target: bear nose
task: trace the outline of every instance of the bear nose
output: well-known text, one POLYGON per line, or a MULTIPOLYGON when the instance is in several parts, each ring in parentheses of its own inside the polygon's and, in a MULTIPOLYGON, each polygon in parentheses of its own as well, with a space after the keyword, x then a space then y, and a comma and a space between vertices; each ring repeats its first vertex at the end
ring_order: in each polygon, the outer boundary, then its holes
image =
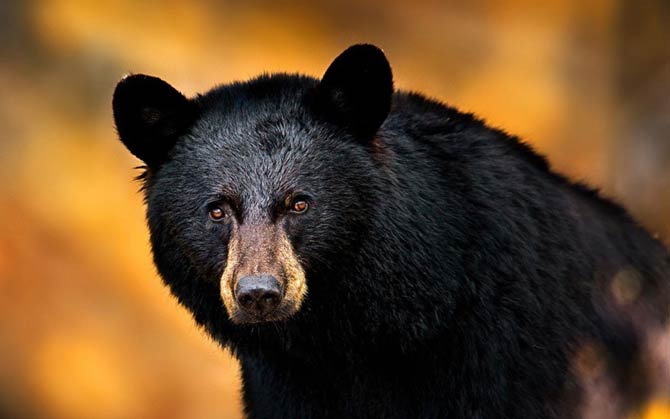
POLYGON ((242 277, 238 281, 235 292, 235 296, 238 303, 243 310, 258 317, 264 316, 276 309, 281 301, 282 297, 282 290, 279 282, 274 276, 265 274, 261 275, 254 275, 242 277))

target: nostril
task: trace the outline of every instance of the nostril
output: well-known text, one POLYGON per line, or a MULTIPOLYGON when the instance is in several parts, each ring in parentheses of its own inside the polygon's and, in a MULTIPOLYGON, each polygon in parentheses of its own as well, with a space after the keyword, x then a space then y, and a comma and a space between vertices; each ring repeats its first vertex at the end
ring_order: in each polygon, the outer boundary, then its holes
POLYGON ((263 294, 262 299, 264 304, 268 307, 274 306, 278 305, 278 304, 280 300, 280 296, 278 292, 274 291, 268 291, 263 294))
POLYGON ((238 295, 238 303, 244 307, 247 307, 253 304, 253 296, 247 293, 245 293, 241 295, 238 295))

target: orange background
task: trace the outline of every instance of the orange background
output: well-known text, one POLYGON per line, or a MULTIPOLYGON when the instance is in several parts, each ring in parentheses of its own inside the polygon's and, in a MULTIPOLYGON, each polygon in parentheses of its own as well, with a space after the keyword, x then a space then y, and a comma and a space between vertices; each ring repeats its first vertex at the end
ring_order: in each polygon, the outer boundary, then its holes
MULTIPOLYGON (((127 72, 156 74, 190 96, 211 86, 271 71, 304 72, 318 77, 341 50, 356 42, 372 42, 384 48, 394 68, 396 87, 421 91, 486 118, 492 124, 519 135, 547 156, 559 171, 597 186, 624 204, 650 230, 667 243, 670 224, 670 5, 664 0, 638 2, 609 0, 448 2, 442 1, 343 1, 315 2, 257 1, 222 2, 49 0, 0 3, 0 319, 0 417, 120 417, 181 418, 240 417, 238 364, 203 333, 163 287, 151 263, 141 197, 132 168, 138 164, 116 138, 111 113, 111 97, 116 81, 127 72)), ((660 417, 670 411, 655 404, 647 415, 660 417)))

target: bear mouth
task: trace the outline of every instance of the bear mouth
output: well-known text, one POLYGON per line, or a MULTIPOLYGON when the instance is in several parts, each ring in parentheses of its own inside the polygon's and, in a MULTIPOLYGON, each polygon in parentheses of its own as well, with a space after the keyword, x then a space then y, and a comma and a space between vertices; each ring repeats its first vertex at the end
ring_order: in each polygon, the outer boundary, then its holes
POLYGON ((266 314, 253 313, 245 310, 235 303, 235 305, 232 310, 228 310, 229 319, 233 323, 238 325, 268 323, 285 321, 291 318, 299 310, 299 306, 289 301, 284 300, 275 310, 266 314))

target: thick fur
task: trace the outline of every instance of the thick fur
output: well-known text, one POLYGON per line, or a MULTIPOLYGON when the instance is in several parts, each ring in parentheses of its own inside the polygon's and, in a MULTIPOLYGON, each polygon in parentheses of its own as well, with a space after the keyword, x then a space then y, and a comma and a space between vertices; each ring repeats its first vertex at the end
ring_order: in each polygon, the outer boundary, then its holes
POLYGON ((552 172, 543 158, 521 142, 473 117, 414 93, 394 92, 386 119, 373 102, 371 114, 383 123, 378 130, 357 120, 349 126, 325 114, 318 98, 320 81, 311 77, 277 74, 219 87, 190 101, 198 110, 194 122, 159 159, 153 159, 143 179, 154 260, 165 282, 198 323, 240 360, 245 411, 250 418, 408 417, 509 418, 571 417, 580 414, 581 384, 573 362, 584 344, 602 348, 613 375, 624 386, 630 384, 639 343, 634 317, 660 323, 667 321, 670 259, 666 251, 616 205, 552 172), (226 265, 230 226, 212 224, 207 217, 208 201, 236 196, 242 223, 281 223, 304 270, 308 292, 298 312, 287 320, 254 324, 232 324, 220 296, 220 280, 226 265), (315 199, 308 212, 300 217, 278 217, 270 210, 275 195, 294 189, 309 191, 315 199), (641 285, 634 301, 621 305, 611 296, 611 281, 622 272, 634 272, 641 285))

